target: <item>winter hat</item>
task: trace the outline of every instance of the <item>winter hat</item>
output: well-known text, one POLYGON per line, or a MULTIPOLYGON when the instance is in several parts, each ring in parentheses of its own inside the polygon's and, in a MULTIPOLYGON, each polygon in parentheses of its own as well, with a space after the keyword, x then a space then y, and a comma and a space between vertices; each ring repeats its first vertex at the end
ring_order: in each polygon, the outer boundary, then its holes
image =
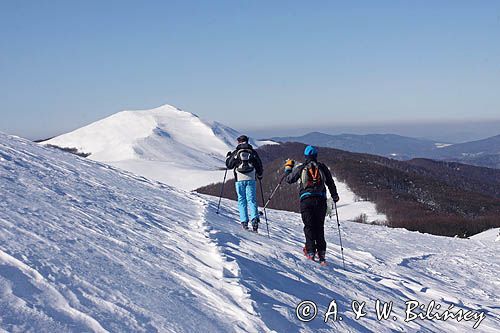
POLYGON ((311 157, 316 158, 318 153, 317 149, 314 147, 309 145, 309 146, 306 147, 304 151, 304 156, 307 157, 311 157))
POLYGON ((237 142, 242 143, 248 142, 249 139, 248 138, 246 135, 241 135, 237 138, 237 142))

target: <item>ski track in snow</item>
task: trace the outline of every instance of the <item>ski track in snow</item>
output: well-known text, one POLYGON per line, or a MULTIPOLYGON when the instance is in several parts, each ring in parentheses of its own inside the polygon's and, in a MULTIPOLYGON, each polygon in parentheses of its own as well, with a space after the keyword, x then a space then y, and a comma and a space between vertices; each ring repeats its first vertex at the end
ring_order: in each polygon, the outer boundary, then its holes
POLYGON ((267 238, 265 222, 261 223, 260 234, 243 231, 240 226, 234 201, 223 200, 220 213, 216 214, 217 198, 189 193, 124 172, 103 164, 35 145, 25 140, 0 134, 0 330, 11 332, 200 332, 332 332, 401 332, 471 331, 474 322, 440 321, 416 321, 404 324, 404 302, 411 299, 427 304, 432 300, 447 308, 451 304, 457 309, 486 311, 486 317, 476 332, 497 332, 500 325, 500 291, 498 247, 500 243, 432 236, 403 230, 348 222, 361 206, 339 204, 346 270, 342 269, 336 221, 327 219, 326 230, 328 267, 304 259, 301 249, 303 245, 302 223, 298 214, 268 210, 271 239, 267 238), (315 320, 304 324, 295 317, 295 307, 302 299, 316 302, 320 312, 315 320), (377 321, 373 307, 376 299, 386 302, 393 301, 397 320, 377 321), (337 301, 343 321, 323 323, 322 316, 331 300, 337 301), (355 321, 350 309, 352 300, 367 301, 367 317, 355 321))
POLYGON ((420 321, 404 324, 405 301, 416 300, 425 305, 434 300, 446 309, 452 303, 456 309, 485 310, 487 317, 476 331, 481 332, 496 332, 500 324, 499 297, 500 281, 497 276, 500 266, 494 243, 485 245, 469 240, 440 237, 384 227, 341 222, 341 227, 346 265, 346 270, 342 269, 336 221, 326 219, 326 238, 329 243, 327 255, 329 266, 322 268, 316 263, 305 260, 301 250, 303 245, 302 224, 298 214, 274 211, 268 212, 271 241, 267 241, 265 234, 265 225, 261 225, 263 235, 241 232, 239 225, 225 225, 237 218, 233 202, 223 200, 222 213, 228 221, 219 220, 214 215, 210 219, 217 228, 214 235, 228 258, 234 258, 240 265, 243 284, 249 289, 253 299, 259 304, 258 310, 269 328, 279 332, 290 331, 330 331, 334 328, 344 332, 373 332, 416 331, 423 332, 450 331, 469 332, 473 323, 450 321, 420 321), (295 306, 303 300, 313 300, 319 307, 319 315, 324 314, 331 300, 336 300, 340 308, 349 313, 352 300, 367 301, 368 316, 357 321, 353 320, 353 315, 345 315, 343 321, 328 325, 323 323, 320 316, 312 322, 302 323, 295 319, 295 306), (394 311, 400 320, 394 321, 378 322, 375 317, 374 304, 377 299, 386 302, 394 301, 394 311))

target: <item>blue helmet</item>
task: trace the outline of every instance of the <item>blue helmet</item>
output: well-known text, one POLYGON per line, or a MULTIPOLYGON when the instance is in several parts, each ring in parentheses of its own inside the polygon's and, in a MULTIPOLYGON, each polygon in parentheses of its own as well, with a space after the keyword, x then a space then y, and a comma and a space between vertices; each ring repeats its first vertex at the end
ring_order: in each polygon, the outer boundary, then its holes
POLYGON ((312 157, 316 158, 318 153, 317 148, 309 145, 305 148, 304 152, 304 156, 307 157, 312 157))

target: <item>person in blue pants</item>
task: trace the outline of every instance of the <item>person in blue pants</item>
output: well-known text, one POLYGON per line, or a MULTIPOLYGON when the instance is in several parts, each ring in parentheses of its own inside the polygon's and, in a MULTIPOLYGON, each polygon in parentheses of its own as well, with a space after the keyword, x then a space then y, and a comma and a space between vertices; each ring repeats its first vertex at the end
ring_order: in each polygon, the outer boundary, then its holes
POLYGON ((249 220, 251 223, 253 231, 257 232, 259 223, 260 222, 258 208, 256 193, 256 179, 262 179, 263 169, 262 163, 258 154, 248 142, 249 138, 245 135, 241 135, 237 139, 238 144, 234 152, 228 152, 226 159, 226 168, 233 169, 235 180, 235 185, 238 198, 238 206, 240 217, 240 221, 244 229, 248 229, 249 220), (250 218, 247 211, 250 210, 250 218))

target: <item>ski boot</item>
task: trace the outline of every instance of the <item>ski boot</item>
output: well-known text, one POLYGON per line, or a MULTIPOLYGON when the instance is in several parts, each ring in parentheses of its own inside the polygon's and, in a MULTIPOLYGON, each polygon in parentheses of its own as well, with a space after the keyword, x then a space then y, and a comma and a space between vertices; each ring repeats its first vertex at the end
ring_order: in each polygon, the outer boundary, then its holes
POLYGON ((320 251, 316 254, 318 254, 318 260, 321 266, 325 266, 327 265, 325 257, 326 253, 326 251, 320 251))
POLYGON ((249 230, 248 224, 247 220, 246 222, 241 222, 242 228, 245 230, 249 230))
POLYGON ((315 259, 315 253, 313 252, 308 252, 306 247, 304 245, 303 250, 303 252, 307 259, 312 260, 314 261, 315 259))
POLYGON ((253 232, 258 232, 258 227, 260 220, 259 222, 259 218, 255 218, 253 219, 252 220, 252 224, 251 222, 252 226, 253 232))

